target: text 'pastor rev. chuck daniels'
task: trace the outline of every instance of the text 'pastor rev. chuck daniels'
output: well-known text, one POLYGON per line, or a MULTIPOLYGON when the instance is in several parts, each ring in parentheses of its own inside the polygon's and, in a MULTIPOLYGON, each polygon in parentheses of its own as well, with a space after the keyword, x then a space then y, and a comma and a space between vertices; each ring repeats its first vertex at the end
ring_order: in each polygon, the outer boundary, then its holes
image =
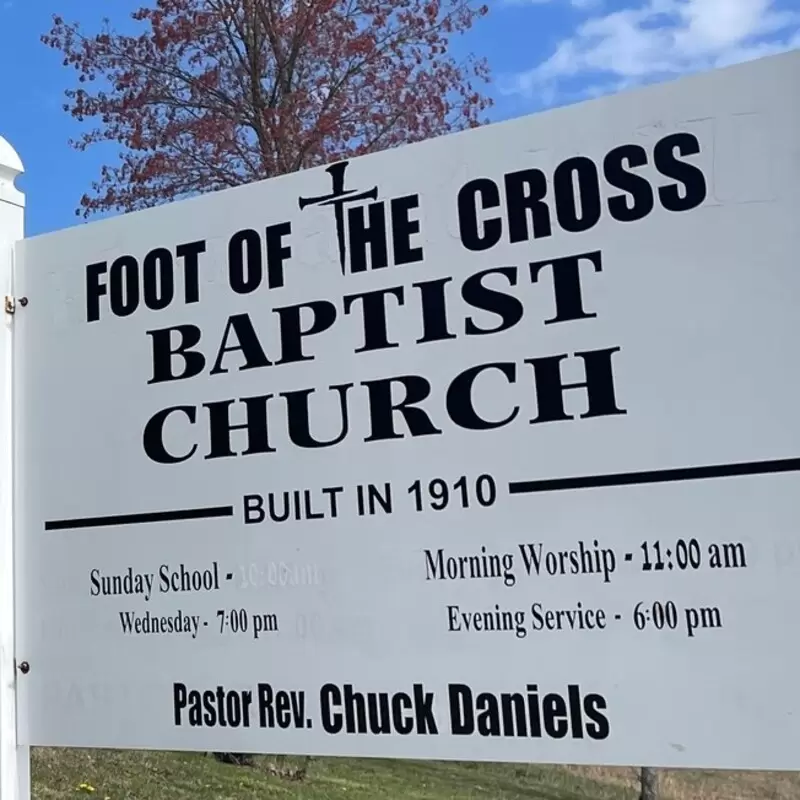
POLYGON ((438 735, 442 732, 461 736, 563 738, 605 740, 610 732, 606 699, 599 693, 585 693, 578 684, 569 684, 563 692, 546 691, 536 684, 529 684, 516 692, 497 692, 477 691, 464 683, 449 683, 442 693, 444 702, 421 683, 412 684, 404 691, 360 691, 351 684, 326 683, 319 689, 315 712, 311 711, 306 690, 279 689, 269 683, 259 683, 251 689, 229 689, 222 686, 199 688, 173 683, 174 725, 181 727, 256 727, 274 729, 305 729, 320 728, 327 734, 396 735, 438 735))

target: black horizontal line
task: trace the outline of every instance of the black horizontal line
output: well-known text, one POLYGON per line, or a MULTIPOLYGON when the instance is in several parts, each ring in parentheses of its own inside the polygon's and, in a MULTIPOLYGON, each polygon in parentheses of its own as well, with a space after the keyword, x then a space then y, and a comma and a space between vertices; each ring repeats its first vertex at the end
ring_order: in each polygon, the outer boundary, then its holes
POLYGON ((44 526, 47 531, 99 527, 104 527, 162 522, 192 520, 234 516, 234 506, 211 507, 139 513, 46 521, 44 526))
POLYGON ((565 478, 509 482, 509 490, 511 494, 538 493, 589 488, 614 487, 698 480, 767 474, 773 474, 800 471, 800 458, 785 459, 655 470, 582 476, 565 478))

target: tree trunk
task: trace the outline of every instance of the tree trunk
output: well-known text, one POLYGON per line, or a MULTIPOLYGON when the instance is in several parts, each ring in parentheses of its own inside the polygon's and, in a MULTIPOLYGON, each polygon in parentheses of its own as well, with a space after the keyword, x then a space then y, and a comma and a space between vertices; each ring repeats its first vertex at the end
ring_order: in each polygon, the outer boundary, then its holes
POLYGON ((659 796, 658 781, 658 773, 654 768, 642 767, 640 774, 640 796, 639 800, 658 800, 659 796))
POLYGON ((216 760, 222 763, 238 766, 250 766, 253 764, 253 760, 249 755, 242 753, 226 753, 214 752, 213 755, 216 760))

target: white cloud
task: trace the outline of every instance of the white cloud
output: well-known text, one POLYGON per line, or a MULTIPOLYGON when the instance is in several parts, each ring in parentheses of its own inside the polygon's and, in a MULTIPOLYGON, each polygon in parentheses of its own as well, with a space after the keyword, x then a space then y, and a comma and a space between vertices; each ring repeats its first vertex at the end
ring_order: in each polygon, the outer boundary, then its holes
MULTIPOLYGON (((504 5, 515 6, 540 5, 550 4, 554 2, 554 0, 501 0, 504 5)), ((581 2, 581 0, 576 1, 581 2)))
POLYGON ((502 0, 502 4, 518 6, 527 5, 535 5, 556 4, 567 5, 581 10, 600 6, 605 0, 502 0))
POLYGON ((533 68, 514 77, 507 88, 507 92, 542 97, 551 102, 564 90, 575 92, 574 86, 569 90, 565 85, 580 80, 582 86, 578 93, 587 97, 665 77, 732 64, 800 46, 800 11, 781 11, 774 0, 646 0, 642 4, 619 9, 603 16, 594 16, 584 20, 572 36, 561 41, 548 59, 533 68))

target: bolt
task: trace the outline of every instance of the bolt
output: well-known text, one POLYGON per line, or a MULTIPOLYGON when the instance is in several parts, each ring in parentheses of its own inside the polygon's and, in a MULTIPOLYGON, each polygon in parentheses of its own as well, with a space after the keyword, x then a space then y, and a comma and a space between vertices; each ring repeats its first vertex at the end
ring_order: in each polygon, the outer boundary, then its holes
POLYGON ((30 670, 30 666, 28 662, 24 661, 19 664, 19 671, 24 675, 28 674, 30 670))
POLYGON ((23 307, 27 306, 28 302, 29 302, 27 297, 21 297, 19 300, 19 304, 23 307))

